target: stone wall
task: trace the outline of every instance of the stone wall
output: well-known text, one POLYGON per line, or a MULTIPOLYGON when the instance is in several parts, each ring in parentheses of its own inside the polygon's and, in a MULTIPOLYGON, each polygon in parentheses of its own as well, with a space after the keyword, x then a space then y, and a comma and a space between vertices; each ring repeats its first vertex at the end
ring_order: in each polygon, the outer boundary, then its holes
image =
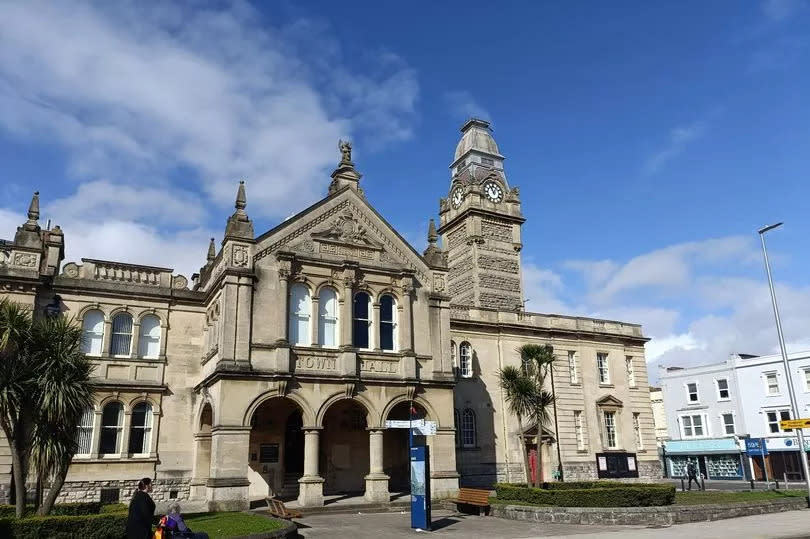
POLYGON ((753 503, 715 504, 688 506, 597 508, 589 507, 580 508, 570 507, 541 507, 514 505, 494 505, 491 509, 491 514, 498 517, 515 520, 550 523, 602 525, 646 525, 665 526, 695 522, 701 522, 803 509, 807 507, 805 498, 795 498, 753 503))
MULTIPOLYGON (((119 489, 119 502, 128 503, 137 485, 131 481, 123 481, 111 480, 109 481, 84 481, 66 482, 60 492, 57 503, 89 502, 100 501, 102 489, 119 489)), ((158 479, 153 481, 153 489, 151 496, 156 503, 162 502, 187 500, 190 495, 190 479, 158 479)))
MULTIPOLYGON (((563 462, 563 467, 564 479, 568 481, 589 481, 598 479, 596 464, 588 462, 568 463, 563 462)), ((654 481, 658 481, 663 477, 661 464, 660 461, 655 461, 637 460, 639 476, 638 478, 621 479, 621 481, 631 482, 654 481)))

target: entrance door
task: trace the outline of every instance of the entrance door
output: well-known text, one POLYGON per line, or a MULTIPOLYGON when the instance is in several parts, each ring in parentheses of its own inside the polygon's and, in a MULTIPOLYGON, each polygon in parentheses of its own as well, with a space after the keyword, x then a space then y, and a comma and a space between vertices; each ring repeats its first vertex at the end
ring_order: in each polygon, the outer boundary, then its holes
POLYGON ((304 434, 302 428, 303 425, 301 411, 295 410, 289 417, 286 424, 284 441, 285 467, 285 476, 293 474, 299 475, 303 474, 304 454, 304 434))
POLYGON ((698 456, 697 459, 698 459, 699 467, 699 472, 703 478, 708 479, 708 475, 707 471, 706 462, 705 456, 698 456))

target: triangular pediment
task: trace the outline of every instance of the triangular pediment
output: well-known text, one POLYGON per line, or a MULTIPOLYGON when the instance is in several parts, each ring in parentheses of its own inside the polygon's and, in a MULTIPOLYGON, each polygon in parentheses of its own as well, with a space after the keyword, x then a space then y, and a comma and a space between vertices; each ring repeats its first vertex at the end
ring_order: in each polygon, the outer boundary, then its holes
POLYGON ((413 271, 422 282, 429 282, 430 271, 424 260, 354 189, 345 188, 287 220, 258 238, 255 259, 259 260, 280 251, 289 251, 330 261, 351 260, 366 264, 394 267, 413 271))
POLYGON ((604 407, 622 407, 623 405, 622 401, 615 397, 611 395, 606 395, 596 401, 597 406, 604 407))

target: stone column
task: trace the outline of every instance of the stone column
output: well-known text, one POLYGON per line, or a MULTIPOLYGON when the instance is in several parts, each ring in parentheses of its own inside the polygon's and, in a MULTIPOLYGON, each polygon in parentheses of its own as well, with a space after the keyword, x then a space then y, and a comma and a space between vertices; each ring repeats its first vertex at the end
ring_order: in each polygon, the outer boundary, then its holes
POLYGON ((349 347, 353 345, 352 341, 353 321, 352 315, 353 313, 353 285, 351 280, 345 279, 343 288, 340 318, 340 326, 341 332, 340 346, 349 347))
POLYGON ((101 429, 102 427, 102 411, 103 410, 99 409, 94 412, 94 418, 92 435, 91 450, 91 458, 95 459, 99 458, 101 429))
POLYGON ((279 288, 283 303, 283 313, 284 313, 282 325, 283 330, 281 339, 285 341, 289 342, 289 286, 290 270, 283 268, 279 270, 279 288))
POLYGON ((119 454, 122 458, 126 458, 129 453, 129 444, 131 421, 131 410, 125 410, 123 413, 123 422, 122 431, 120 439, 121 441, 121 445, 119 449, 119 454))
POLYGON ((319 337, 319 296, 313 296, 311 299, 311 317, 310 321, 311 339, 311 345, 316 346, 321 344, 318 339, 319 337))
POLYGON ((413 287, 409 284, 405 284, 402 290, 402 308, 401 319, 397 321, 397 325, 399 340, 399 351, 413 351, 412 332, 412 295, 413 287))
POLYGON ((133 337, 131 347, 131 357, 140 357, 140 335, 141 327, 139 319, 135 319, 133 325, 133 337))
POLYGON ((105 315, 104 328, 104 333, 102 339, 102 349, 101 356, 111 356, 111 352, 110 348, 111 344, 112 328, 112 324, 111 319, 108 315, 105 315))
POLYGON ((370 321, 369 342, 369 349, 377 351, 381 351, 380 334, 380 303, 375 301, 372 305, 372 312, 370 313, 372 317, 370 321))
POLYGON ((323 485, 324 479, 319 476, 319 437, 321 428, 305 427, 304 470, 304 474, 299 480, 299 494, 298 501, 301 506, 323 506, 323 485))
POLYGON ((211 438, 211 462, 209 478, 206 483, 207 487, 208 511, 241 511, 249 509, 248 492, 249 482, 248 473, 249 438, 251 428, 239 425, 232 426, 216 426, 212 429, 211 438))
POLYGON ((365 499, 370 502, 385 503, 389 503, 390 499, 388 487, 389 476, 384 474, 383 463, 383 440, 384 430, 380 429, 369 429, 369 446, 370 450, 369 455, 369 474, 365 476, 366 489, 365 492, 365 499))
POLYGON ((159 423, 160 414, 158 410, 152 407, 152 419, 150 431, 149 452, 150 458, 157 458, 157 448, 159 428, 158 421, 159 423))
POLYGON ((190 499, 205 499, 206 495, 206 484, 210 476, 211 458, 211 432, 198 433, 194 435, 195 445, 193 474, 190 485, 190 499))
POLYGON ((450 497, 456 495, 459 487, 458 482, 459 476, 456 467, 455 429, 448 427, 439 427, 435 436, 427 437, 430 448, 431 480, 431 499, 438 499, 450 497))

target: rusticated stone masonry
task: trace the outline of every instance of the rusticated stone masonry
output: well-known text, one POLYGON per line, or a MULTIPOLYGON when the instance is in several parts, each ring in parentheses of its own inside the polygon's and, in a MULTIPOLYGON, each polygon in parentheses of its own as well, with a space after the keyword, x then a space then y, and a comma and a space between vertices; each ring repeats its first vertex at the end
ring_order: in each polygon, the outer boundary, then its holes
POLYGON ((483 236, 503 241, 510 242, 512 241, 512 235, 511 228, 507 225, 497 223, 486 220, 481 223, 481 232, 483 236))
POLYGON ((478 266, 482 269, 499 271, 508 273, 519 274, 519 265, 517 260, 485 255, 478 255, 478 266))
POLYGON ((482 287, 489 288, 501 291, 520 292, 520 280, 517 278, 513 278, 490 274, 484 274, 479 277, 479 283, 482 287))

